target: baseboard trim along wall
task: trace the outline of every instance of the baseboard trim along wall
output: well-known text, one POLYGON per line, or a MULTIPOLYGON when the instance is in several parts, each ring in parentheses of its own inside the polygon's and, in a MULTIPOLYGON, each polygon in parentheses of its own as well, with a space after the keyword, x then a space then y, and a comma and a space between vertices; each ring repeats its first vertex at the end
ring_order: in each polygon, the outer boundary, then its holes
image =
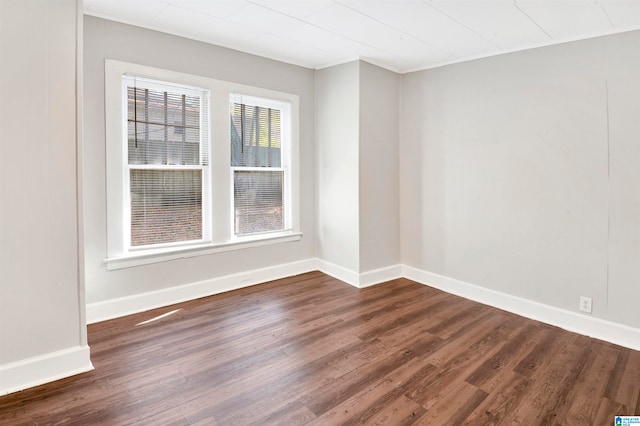
POLYGON ((471 300, 494 307, 528 318, 562 328, 566 330, 605 341, 636 350, 640 350, 640 329, 635 328, 554 307, 493 290, 408 266, 402 265, 402 275, 408 279, 471 300))
POLYGON ((89 346, 79 346, 7 364, 0 366, 0 396, 19 391, 92 370, 94 368, 90 360, 89 346))
POLYGON ((317 270, 359 288, 367 287, 401 277, 401 265, 396 265, 359 274, 348 269, 316 258, 311 258, 305 260, 218 277, 212 279, 130 296, 99 302, 87 304, 86 312, 88 324, 99 322, 199 298, 234 290, 270 281, 317 270))
POLYGON ((174 304, 242 288, 270 281, 317 270, 317 263, 316 258, 303 260, 224 276, 150 292, 99 302, 87 304, 86 312, 88 324, 99 322, 174 304))
POLYGON ((511 312, 515 314, 562 328, 569 331, 596 338, 636 350, 640 350, 640 329, 635 328, 543 304, 454 279, 405 265, 396 265, 359 273, 316 257, 305 260, 234 274, 156 291, 87 305, 87 320, 89 324, 216 294, 317 270, 358 288, 363 288, 402 277, 481 303, 511 312))
POLYGON ((358 273, 338 265, 319 259, 317 259, 317 269, 324 273, 347 283, 358 288, 363 288, 371 286, 401 277, 402 268, 400 264, 361 273, 358 273))
POLYGON ((321 259, 316 259, 316 263, 317 269, 326 274, 344 282, 355 287, 359 287, 359 274, 349 269, 321 259))

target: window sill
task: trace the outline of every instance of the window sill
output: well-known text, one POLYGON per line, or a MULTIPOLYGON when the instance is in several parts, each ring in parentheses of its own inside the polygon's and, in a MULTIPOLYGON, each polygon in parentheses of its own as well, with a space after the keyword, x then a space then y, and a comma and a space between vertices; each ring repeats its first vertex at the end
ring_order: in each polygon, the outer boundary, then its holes
POLYGON ((261 236, 248 239, 237 240, 226 243, 212 244, 203 244, 192 246, 159 250, 136 253, 132 253, 125 256, 109 258, 103 261, 108 271, 174 260, 183 259, 200 256, 267 245, 298 241, 302 238, 303 233, 288 233, 286 234, 261 236))

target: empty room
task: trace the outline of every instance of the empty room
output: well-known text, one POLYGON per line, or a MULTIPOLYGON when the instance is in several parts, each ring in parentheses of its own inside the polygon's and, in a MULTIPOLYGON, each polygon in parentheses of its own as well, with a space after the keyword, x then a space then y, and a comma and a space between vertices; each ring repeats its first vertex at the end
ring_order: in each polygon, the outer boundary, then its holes
POLYGON ((157 425, 447 425, 624 425, 640 421, 640 1, 617 0, 0 0, 0 424, 157 425))

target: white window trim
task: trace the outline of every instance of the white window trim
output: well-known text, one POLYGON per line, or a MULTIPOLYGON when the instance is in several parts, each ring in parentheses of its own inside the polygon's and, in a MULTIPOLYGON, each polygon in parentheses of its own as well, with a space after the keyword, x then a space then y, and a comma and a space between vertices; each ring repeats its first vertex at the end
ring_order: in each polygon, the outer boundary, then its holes
MULTIPOLYGON (((285 175, 283 193, 283 202, 286 207, 292 202, 292 177, 291 168, 292 148, 293 144, 291 131, 292 127, 292 107, 290 103, 236 93, 230 95, 230 102, 281 110, 283 154, 280 167, 248 167, 246 166, 230 167, 230 182, 234 182, 234 173, 237 171, 283 171, 285 175)), ((294 232, 292 217, 291 213, 285 209, 284 222, 284 226, 282 230, 274 232, 294 232)), ((238 235, 232 234, 232 241, 241 241, 266 234, 273 234, 272 230, 265 233, 261 233, 238 235)), ((230 225, 233 229, 235 225, 235 213, 232 208, 230 211, 230 225)), ((233 188, 230 189, 230 206, 234 205, 234 197, 233 188)))
POLYGON ((112 60, 105 60, 105 101, 107 200, 107 256, 104 262, 108 270, 118 269, 190 257, 300 240, 299 195, 299 97, 296 95, 141 65, 112 60), (122 165, 127 156, 122 143, 123 126, 122 77, 126 73, 146 78, 208 89, 211 94, 209 109, 210 136, 209 162, 212 193, 208 217, 202 219, 210 221, 211 241, 200 241, 194 244, 178 244, 168 247, 128 250, 124 238, 123 227, 127 221, 123 216, 125 200, 122 193, 124 181, 122 165), (283 231, 235 237, 227 218, 232 216, 233 205, 229 193, 232 187, 230 173, 230 146, 229 101, 231 96, 239 93, 245 96, 290 103, 291 107, 289 170, 289 222, 283 231))
MULTIPOLYGON (((124 191, 123 202, 122 236, 124 247, 124 251, 129 253, 153 251, 159 248, 180 248, 186 245, 194 246, 212 243, 211 236, 210 221, 205 219, 210 218, 211 194, 210 157, 209 116, 204 121, 201 116, 200 126, 204 129, 204 136, 209 139, 206 143, 206 149, 203 150, 201 141, 200 158, 198 164, 194 165, 130 164, 128 160, 127 148, 128 130, 126 126, 122 125, 122 154, 123 180, 122 187, 124 191), (203 179, 208 183, 203 182, 202 203, 202 238, 198 240, 174 242, 147 246, 131 246, 131 234, 124 229, 131 229, 131 214, 130 193, 130 170, 201 170, 203 179)), ((208 105, 210 101, 210 92, 196 87, 189 87, 181 84, 175 86, 176 90, 199 98, 208 105)), ((160 91, 164 91, 172 84, 145 79, 135 75, 129 80, 138 81, 139 87, 160 91)), ((128 102, 127 85, 121 75, 122 93, 121 97, 122 107, 121 123, 125 124, 128 120, 127 104, 128 102)), ((202 131, 199 136, 203 138, 202 131)), ((208 111, 208 107, 203 110, 208 111)))
POLYGON ((205 244, 152 250, 138 253, 133 253, 125 256, 106 259, 104 262, 108 271, 121 269, 138 266, 206 255, 274 244, 278 244, 297 241, 301 240, 303 233, 286 232, 281 235, 274 235, 273 233, 259 237, 252 236, 251 239, 244 240, 240 238, 232 242, 217 244, 205 244))

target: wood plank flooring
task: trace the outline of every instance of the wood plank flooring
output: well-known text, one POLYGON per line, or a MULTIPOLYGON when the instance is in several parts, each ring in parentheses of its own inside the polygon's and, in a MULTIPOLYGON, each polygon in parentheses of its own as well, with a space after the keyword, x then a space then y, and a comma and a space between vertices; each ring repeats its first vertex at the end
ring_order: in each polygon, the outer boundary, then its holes
POLYGON ((346 425, 357 424, 422 425, 497 424, 540 425, 611 425, 615 415, 640 415, 640 353, 523 318, 402 279, 359 290, 319 272, 315 272, 88 326, 88 332, 94 371, 0 398, 0 425, 45 424, 84 425, 346 425))

